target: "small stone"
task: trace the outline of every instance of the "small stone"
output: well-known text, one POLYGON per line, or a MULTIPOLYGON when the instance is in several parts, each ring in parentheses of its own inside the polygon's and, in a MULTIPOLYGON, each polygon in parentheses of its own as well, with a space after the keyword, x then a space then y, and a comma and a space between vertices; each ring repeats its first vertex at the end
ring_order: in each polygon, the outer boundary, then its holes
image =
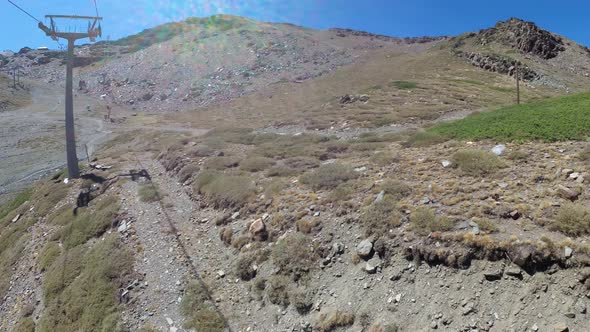
POLYGON ((178 330, 179 329, 173 326, 171 328, 170 326, 169 332, 177 332, 178 330))
POLYGON ((572 172, 574 173, 569 174, 569 179, 576 180, 580 175, 580 173, 576 172, 572 172))
POLYGON ((574 170, 572 169, 564 169, 561 171, 563 172, 561 173, 566 175, 566 177, 569 176, 574 173, 574 170))
POLYGON ((499 184, 498 182, 498 186, 501 188, 505 188, 508 187, 508 183, 504 182, 500 182, 499 184))
POLYGON ((375 204, 376 203, 383 201, 385 193, 386 192, 382 190, 377 196, 375 200, 375 204))
POLYGON ((567 246, 564 249, 564 255, 566 258, 570 258, 571 257, 573 253, 573 249, 567 246))
POLYGON ((219 270, 218 272, 217 270, 217 276, 220 278, 224 278, 226 274, 225 273, 223 270, 219 270))
POLYGON ((557 323, 554 327, 553 331, 556 332, 568 332, 569 330, 568 326, 563 322, 557 323))
POLYGON ((506 275, 515 277, 520 278, 522 277, 522 272, 521 268, 515 265, 509 267, 504 271, 506 275))
POLYGON ((402 295, 401 294, 397 294, 394 299, 395 299, 395 302, 398 303, 402 300, 401 299, 402 295))
POLYGON ((484 272, 484 276, 488 281, 492 281, 501 279, 503 272, 502 270, 491 270, 493 271, 488 271, 484 272))
POLYGON ((429 197, 425 196, 420 200, 420 204, 425 205, 429 204, 431 201, 431 199, 429 197))
POLYGON ((445 168, 449 167, 450 165, 451 167, 451 162, 448 160, 443 160, 442 162, 442 166, 445 168))
POLYGON ((366 239, 362 241, 357 245, 356 251, 359 256, 360 257, 364 259, 368 258, 371 255, 373 247, 373 244, 371 239, 366 239))
POLYGON ((569 318, 573 318, 571 319, 575 318, 576 314, 575 316, 575 313, 571 312, 566 312, 564 315, 569 318))
POLYGON ((240 215, 240 213, 238 212, 236 212, 232 214, 231 219, 233 220, 237 219, 240 215))
POLYGON ((381 267, 382 263, 381 259, 378 257, 376 256, 367 261, 365 267, 365 271, 369 273, 376 273, 379 268, 381 267))
POLYGON ((503 144, 499 144, 499 145, 494 146, 491 151, 496 155, 497 155, 499 156, 503 154, 506 148, 507 147, 503 144))
POLYGON ((472 226, 471 233, 475 235, 479 235, 480 233, 480 228, 477 226, 473 227, 472 226))
POLYGON ((464 307, 462 313, 463 315, 467 315, 473 312, 474 312, 475 308, 475 304, 472 302, 468 302, 464 307))
POLYGON ((557 192, 560 197, 573 201, 577 200, 580 194, 580 193, 576 191, 566 187, 560 184, 557 188, 557 192))
POLYGON ((174 322, 173 321, 171 318, 167 317, 166 316, 166 320, 169 325, 172 326, 174 322))
POLYGON ((249 228, 250 237, 258 241, 264 241, 267 237, 267 233, 266 226, 262 219, 258 219, 252 223, 249 228))
POLYGON ((434 319, 432 322, 431 320, 430 328, 432 329, 436 329, 438 328, 438 324, 434 319))
POLYGON ((21 215, 22 214, 18 214, 12 219, 12 223, 14 223, 18 221, 21 215))
POLYGON ((539 326, 538 328, 537 324, 534 324, 531 328, 531 330, 535 332, 539 330, 539 326))

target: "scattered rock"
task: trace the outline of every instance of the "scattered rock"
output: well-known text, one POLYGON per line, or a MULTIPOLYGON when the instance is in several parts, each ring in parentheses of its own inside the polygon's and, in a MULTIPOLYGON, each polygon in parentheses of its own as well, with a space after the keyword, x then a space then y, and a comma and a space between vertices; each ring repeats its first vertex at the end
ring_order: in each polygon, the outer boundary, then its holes
POLYGON ((442 166, 445 168, 449 168, 447 167, 451 166, 451 162, 448 160, 443 160, 442 162, 442 166))
POLYGON ((558 195, 563 198, 568 200, 573 201, 577 200, 581 193, 572 189, 569 188, 562 185, 558 185, 557 190, 558 195))
POLYGON ((522 279, 522 271, 520 267, 515 265, 513 265, 505 269, 504 273, 509 276, 515 277, 520 279, 521 277, 522 279))
POLYGON ((377 196, 375 200, 375 204, 376 203, 383 201, 385 193, 386 192, 382 190, 377 196))
POLYGON ((369 258, 373 250, 373 244, 372 239, 366 239, 362 241, 357 245, 356 251, 359 257, 365 259, 369 258))
POLYGON ((554 332, 569 332, 569 328, 568 327, 564 322, 559 322, 561 323, 556 324, 553 329, 554 332))
POLYGON ((491 150, 494 154, 499 156, 503 154, 506 148, 507 147, 503 144, 499 144, 499 145, 494 146, 491 150))
POLYGON ((570 258, 571 257, 573 253, 573 249, 567 246, 564 249, 564 255, 566 258, 570 258))
POLYGON ((262 219, 258 219, 252 223, 249 228, 249 233, 251 238, 257 241, 265 241, 268 236, 266 226, 262 219))
POLYGON ((382 262, 380 258, 376 256, 366 262, 365 269, 366 272, 371 273, 376 273, 380 268, 382 264, 382 262))

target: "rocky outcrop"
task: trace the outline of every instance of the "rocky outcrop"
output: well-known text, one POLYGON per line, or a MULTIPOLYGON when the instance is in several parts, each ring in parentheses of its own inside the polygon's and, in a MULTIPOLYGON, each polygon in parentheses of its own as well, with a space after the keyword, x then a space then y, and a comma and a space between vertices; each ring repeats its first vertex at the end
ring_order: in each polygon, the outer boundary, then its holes
POLYGON ((458 52, 457 56, 465 59, 475 66, 491 72, 494 72, 511 76, 514 76, 516 72, 516 65, 519 65, 519 77, 525 81, 533 81, 540 78, 541 76, 527 66, 522 64, 521 62, 507 57, 493 54, 485 54, 473 52, 458 52))
POLYGON ((509 19, 509 20, 497 23, 496 26, 489 29, 482 30, 477 34, 482 46, 494 42, 498 42, 519 50, 523 53, 536 55, 544 59, 550 59, 555 57, 561 52, 565 50, 564 44, 562 38, 540 28, 533 23, 514 18, 509 19))

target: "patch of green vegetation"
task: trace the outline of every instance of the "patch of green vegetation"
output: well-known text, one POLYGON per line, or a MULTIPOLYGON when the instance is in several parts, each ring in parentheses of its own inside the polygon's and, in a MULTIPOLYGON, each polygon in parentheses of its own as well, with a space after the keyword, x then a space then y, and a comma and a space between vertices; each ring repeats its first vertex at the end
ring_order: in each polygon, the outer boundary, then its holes
POLYGON ((161 196, 159 192, 159 187, 155 184, 150 182, 139 187, 138 192, 139 197, 141 202, 154 202, 159 200, 161 196))
POLYGON ((220 141, 230 143, 248 145, 253 144, 254 139, 256 135, 254 134, 252 129, 248 128, 227 128, 219 127, 221 128, 216 128, 210 131, 204 136, 205 142, 211 142, 220 141))
POLYGON ((397 209, 397 205, 395 201, 389 197, 380 201, 376 202, 365 208, 360 218, 360 220, 366 231, 367 235, 387 236, 390 230, 401 225, 401 215, 397 209))
POLYGON ((310 240, 304 235, 300 233, 289 234, 288 236, 277 242, 272 251, 271 255, 274 265, 279 268, 281 274, 292 274, 296 276, 299 276, 309 272, 317 258, 316 255, 310 246, 310 240))
POLYGON ((554 221, 551 225, 551 228, 570 236, 578 236, 590 234, 590 209, 582 204, 567 203, 559 209, 554 221))
POLYGON ((412 225, 412 230, 417 233, 421 235, 427 235, 432 232, 443 231, 450 231, 453 227, 453 223, 448 218, 444 217, 440 217, 435 215, 434 211, 426 207, 419 207, 412 213, 410 217, 410 221, 412 225))
POLYGON ((380 186, 380 188, 384 193, 387 197, 390 197, 395 200, 399 200, 407 196, 412 192, 412 188, 406 183, 398 180, 386 179, 380 186))
POLYGON ((274 304, 286 307, 290 304, 289 296, 288 292, 290 287, 291 281, 289 277, 282 275, 273 275, 268 279, 266 283, 267 287, 266 291, 269 301, 274 304))
POLYGON ((60 181, 56 183, 52 181, 46 181, 36 187, 32 196, 31 201, 35 202, 34 214, 39 217, 43 217, 47 215, 61 200, 65 198, 68 192, 68 187, 60 181))
POLYGON ((251 178, 245 176, 224 174, 219 172, 203 172, 197 176, 194 185, 194 189, 205 196, 205 198, 217 208, 234 208, 244 206, 256 193, 256 189, 251 178))
POLYGON ((43 271, 47 270, 55 261, 59 257, 61 253, 61 249, 58 243, 54 242, 49 242, 44 248, 40 254, 38 258, 37 266, 43 271))
POLYGON ((132 272, 133 260, 132 255, 119 240, 116 234, 111 234, 102 241, 98 241, 92 247, 87 248, 83 245, 67 250, 54 262, 45 275, 44 286, 44 294, 46 307, 38 324, 38 330, 42 332, 57 331, 124 331, 119 321, 119 306, 116 295, 126 275, 132 272))
POLYGON ((36 327, 34 320, 30 317, 25 317, 20 319, 13 329, 12 332, 35 332, 35 325, 36 327))
POLYGON ((264 187, 264 194, 266 198, 270 198, 274 197, 284 190, 288 185, 288 184, 285 180, 278 178, 277 179, 273 179, 265 184, 264 187))
POLYGON ((0 223, 1 228, 0 231, 0 298, 4 298, 6 292, 9 286, 9 282, 13 272, 13 265, 18 261, 30 235, 27 231, 33 225, 34 225, 37 219, 28 216, 22 217, 16 222, 12 223, 13 214, 8 214, 0 223))
POLYGON ((250 172, 259 172, 265 170, 269 168, 275 164, 274 160, 269 158, 263 157, 252 156, 245 159, 240 162, 240 169, 250 172))
POLYGON ((321 165, 318 169, 308 172, 300 177, 301 182, 310 186, 313 190, 330 189, 334 189, 339 185, 353 179, 357 178, 358 174, 351 167, 336 163, 321 165))
POLYGON ((390 84, 390 86, 395 87, 399 89, 405 90, 409 90, 417 88, 418 86, 416 82, 406 81, 400 80, 402 81, 392 81, 390 84))
POLYGON ((257 136, 256 142, 257 146, 253 153, 260 156, 276 159, 284 159, 296 157, 307 157, 312 156, 316 158, 326 152, 319 144, 330 141, 330 138, 325 136, 305 134, 295 136, 285 135, 263 134, 266 136, 257 136), (259 137, 265 137, 264 141, 259 137))
POLYGON ((59 224, 65 225, 59 232, 61 241, 66 249, 72 248, 84 243, 91 238, 99 236, 105 233, 108 228, 112 226, 120 206, 116 196, 108 196, 103 198, 88 209, 84 210, 79 210, 75 215, 73 211, 68 212, 72 215, 61 215, 62 218, 67 216, 69 221, 58 221, 59 224))
POLYGON ((460 169, 466 174, 473 176, 481 176, 490 174, 505 166, 505 163, 492 152, 474 149, 458 150, 452 157, 452 163, 454 167, 458 167, 460 169))
POLYGON ((219 332, 223 332, 225 329, 225 323, 222 317, 217 310, 215 310, 210 300, 208 291, 205 285, 199 281, 194 281, 189 284, 181 302, 180 309, 182 314, 186 319, 184 326, 187 329, 194 329, 198 331, 219 332))
POLYGON ((590 92, 576 95, 549 99, 539 102, 502 108, 496 111, 486 112, 471 115, 463 119, 453 122, 440 124, 430 129, 430 133, 438 134, 466 140, 494 139, 501 141, 514 141, 518 142, 536 140, 551 142, 571 140, 586 140, 590 135, 590 92))
POLYGON ((425 131, 420 130, 414 134, 409 137, 408 140, 403 143, 403 146, 408 147, 425 147, 433 145, 442 143, 448 140, 447 137, 435 132, 425 131))
POLYGON ((13 200, 6 204, 0 207, 0 220, 1 220, 7 216, 8 214, 16 209, 26 202, 29 201, 32 195, 33 191, 32 189, 26 189, 17 195, 13 200))

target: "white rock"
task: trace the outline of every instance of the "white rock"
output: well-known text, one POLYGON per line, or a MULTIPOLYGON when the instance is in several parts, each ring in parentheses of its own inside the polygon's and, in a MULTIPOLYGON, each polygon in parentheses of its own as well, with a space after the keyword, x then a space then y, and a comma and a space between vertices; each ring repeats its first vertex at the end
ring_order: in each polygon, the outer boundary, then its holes
POLYGON ((68 184, 69 180, 70 179, 66 178, 63 180, 64 184, 68 184))
POLYGON ((494 146, 491 151, 495 154, 499 156, 503 154, 506 148, 506 146, 502 144, 500 144, 495 146, 494 146))
POLYGON ((401 296, 402 298, 401 292, 399 295, 398 293, 395 297, 395 302, 398 303, 401 301, 401 296))
POLYGON ((174 322, 173 321, 171 318, 167 317, 166 316, 166 320, 168 324, 172 326, 174 322))
POLYGON ((442 166, 445 168, 449 167, 451 164, 452 163, 448 160, 443 160, 442 162, 442 166))
POLYGON ((567 246, 564 249, 564 255, 566 258, 570 258, 571 257, 573 253, 573 249, 567 246))

